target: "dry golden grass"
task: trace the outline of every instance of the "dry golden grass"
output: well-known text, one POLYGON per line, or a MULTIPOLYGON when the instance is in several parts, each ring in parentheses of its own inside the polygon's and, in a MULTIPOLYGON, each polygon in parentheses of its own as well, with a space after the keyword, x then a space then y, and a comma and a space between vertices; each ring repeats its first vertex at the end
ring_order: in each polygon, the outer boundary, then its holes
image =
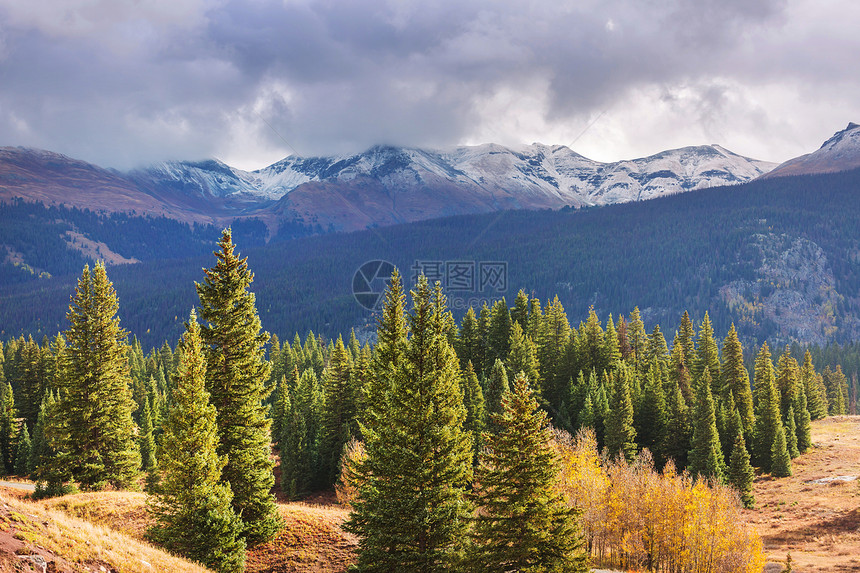
MULTIPOLYGON (((151 573, 155 572, 204 573, 211 570, 169 554, 140 540, 105 526, 97 525, 55 509, 47 508, 41 503, 31 503, 0 494, 0 536, 8 550, 18 541, 23 547, 13 549, 19 553, 40 553, 48 559, 56 558, 59 571, 88 571, 111 570, 123 573, 151 573)), ((121 496, 135 495, 120 493, 121 496)))
MULTIPOLYGON (((250 549, 247 554, 246 571, 250 573, 281 572, 343 572, 355 561, 356 540, 339 528, 349 511, 338 506, 294 503, 278 503, 279 508, 287 525, 271 542, 250 549)), ((38 502, 47 509, 61 511, 72 516, 101 524, 141 540, 151 522, 146 511, 146 495, 141 493, 123 492, 97 492, 71 495, 38 502)))
POLYGON ((860 416, 840 416, 814 422, 812 428, 814 448, 793 462, 794 475, 788 478, 774 479, 767 476, 759 476, 755 482, 756 509, 750 511, 750 520, 759 530, 770 561, 782 562, 790 552, 794 569, 806 573, 860 571, 860 489, 857 481, 836 481, 828 483, 809 483, 822 478, 860 474, 860 416))
POLYGON ((146 494, 133 492, 89 492, 42 500, 40 504, 49 509, 56 509, 72 516, 80 518, 90 522, 100 524, 142 540, 149 523, 146 508, 146 494))

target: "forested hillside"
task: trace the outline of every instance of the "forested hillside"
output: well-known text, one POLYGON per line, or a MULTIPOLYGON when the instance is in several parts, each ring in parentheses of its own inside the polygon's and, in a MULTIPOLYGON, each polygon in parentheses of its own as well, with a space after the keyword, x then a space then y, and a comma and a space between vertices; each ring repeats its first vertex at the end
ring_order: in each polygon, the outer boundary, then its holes
MULTIPOLYGON (((855 222, 860 219, 860 170, 837 174, 782 178, 707 190, 643 202, 575 211, 520 211, 450 218, 353 233, 303 238, 249 249, 259 238, 253 228, 237 227, 236 240, 248 255, 257 275, 254 285, 265 329, 283 336, 310 330, 331 337, 355 327, 372 326, 374 317, 352 298, 352 276, 365 261, 383 259, 400 266, 407 284, 414 282, 414 263, 461 261, 501 261, 507 265, 507 288, 452 293, 452 307, 459 318, 468 306, 505 295, 510 301, 519 288, 545 299, 557 293, 574 322, 585 319, 591 304, 602 315, 628 313, 638 304, 644 318, 673 332, 684 309, 699 321, 707 310, 716 329, 725 331, 733 321, 742 340, 814 343, 854 340, 860 333, 860 243, 855 222)), ((182 319, 194 301, 193 282, 206 259, 144 260, 174 257, 178 249, 209 250, 189 228, 177 233, 155 226, 144 234, 162 255, 138 256, 133 249, 121 254, 140 258, 142 263, 114 268, 111 273, 123 305, 123 321, 147 347, 178 339, 182 319)), ((25 284, 2 283, 0 317, 4 337, 55 332, 60 326, 74 279, 67 275, 25 284)), ((78 256, 52 264, 68 273, 82 262, 78 256)), ((138 235, 130 224, 115 232, 133 242, 138 235)), ((52 219, 39 215, 45 226, 52 219)), ((47 256, 58 251, 43 248, 47 256)))

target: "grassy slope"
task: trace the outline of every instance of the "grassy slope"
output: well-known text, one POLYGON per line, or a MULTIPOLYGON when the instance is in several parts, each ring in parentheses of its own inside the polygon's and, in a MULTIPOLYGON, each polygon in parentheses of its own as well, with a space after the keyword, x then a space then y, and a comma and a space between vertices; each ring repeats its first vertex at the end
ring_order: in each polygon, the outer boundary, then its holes
MULTIPOLYGON (((0 571, 13 571, 21 561, 15 554, 39 554, 48 562, 54 562, 58 572, 87 571, 114 571, 122 573, 151 573, 155 571, 168 571, 178 573, 204 573, 210 570, 173 556, 131 536, 105 526, 97 525, 42 504, 23 501, 14 494, 3 492, 0 496, 0 571)), ((126 496, 130 494, 114 494, 118 496, 126 496)))
POLYGON ((834 481, 823 483, 810 483, 823 478, 860 475, 860 416, 840 416, 814 422, 812 428, 814 446, 807 454, 793 461, 794 476, 777 480, 765 475, 757 478, 755 483, 756 509, 750 512, 750 518, 762 536, 766 552, 770 561, 784 561, 790 552, 794 568, 805 573, 860 571, 860 491, 857 481, 834 481))
MULTIPOLYGON (((355 538, 341 531, 340 525, 347 515, 347 510, 334 506, 323 506, 289 503, 278 504, 287 526, 272 542, 251 549, 247 554, 246 572, 251 573, 278 572, 343 572, 354 560, 355 538)), ((65 512, 75 517, 103 524, 136 539, 142 539, 149 522, 145 507, 146 494, 123 492, 99 492, 72 495, 40 502, 43 507, 65 512)))

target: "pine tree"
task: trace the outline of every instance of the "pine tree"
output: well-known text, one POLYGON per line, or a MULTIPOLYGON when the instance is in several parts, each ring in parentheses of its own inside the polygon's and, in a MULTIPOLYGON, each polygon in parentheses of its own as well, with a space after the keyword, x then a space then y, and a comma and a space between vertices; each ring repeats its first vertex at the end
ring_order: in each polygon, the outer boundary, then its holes
POLYGON ((652 364, 645 377, 645 383, 639 407, 635 413, 636 425, 636 433, 639 446, 650 450, 658 464, 662 465, 665 460, 663 448, 667 423, 667 417, 666 406, 658 367, 655 360, 652 364))
POLYGON ((263 402, 271 390, 266 386, 271 366, 265 359, 265 345, 270 337, 263 331, 256 311, 254 294, 247 290, 254 278, 245 260, 234 252, 230 228, 223 230, 216 254, 216 266, 205 270, 205 281, 196 285, 201 304, 200 316, 208 323, 200 327, 207 361, 207 390, 216 409, 219 440, 218 455, 227 459, 222 478, 231 485, 233 509, 241 516, 246 528, 243 535, 250 546, 274 537, 282 523, 270 491, 274 483, 273 463, 270 459, 270 425, 263 402))
POLYGON ((788 450, 786 439, 786 433, 781 422, 777 422, 774 440, 771 450, 771 466, 770 473, 775 477, 788 477, 792 475, 792 466, 790 454, 788 450))
POLYGON ((286 415, 281 424, 281 482, 283 491, 292 499, 307 495, 319 485, 319 432, 322 397, 317 378, 312 368, 302 372, 293 398, 286 403, 286 415))
POLYGON ((61 398, 57 405, 57 419, 62 421, 63 429, 58 436, 58 462, 86 489, 98 489, 108 482, 120 488, 132 483, 141 464, 132 412, 135 407, 131 392, 127 332, 121 328, 117 316, 118 304, 115 292, 102 263, 97 263, 92 273, 85 266, 67 315, 70 325, 64 336, 67 343, 63 367, 64 375, 57 380, 61 398))
MULTIPOLYGON (((377 342, 375 346, 371 363, 368 381, 362 392, 362 401, 359 417, 361 433, 365 435, 366 429, 385 423, 384 417, 387 413, 387 404, 394 375, 402 360, 406 350, 408 327, 405 316, 405 297, 399 272, 395 267, 385 293, 382 314, 377 325, 377 342)), ((476 332, 480 338, 476 323, 476 332)))
POLYGON ((0 386, 0 456, 2 456, 2 466, 0 469, 6 475, 14 473, 15 441, 16 436, 15 427, 15 420, 17 416, 15 409, 13 391, 11 386, 8 382, 0 386))
POLYGON ((537 358, 537 347, 531 339, 526 337, 519 323, 515 322, 511 330, 510 351, 506 361, 507 370, 510 378, 514 377, 520 372, 524 372, 530 382, 534 391, 540 396, 540 389, 538 385, 540 381, 539 365, 537 358))
POLYGON ((640 313, 638 306, 631 312, 627 325, 627 335, 633 352, 634 362, 637 365, 645 360, 645 356, 648 342, 648 337, 640 313))
POLYGON ((687 465, 688 453, 692 446, 692 429, 687 405, 679 388, 675 385, 668 401, 667 423, 662 450, 666 460, 673 459, 678 470, 683 470, 687 465))
POLYGON ((25 422, 22 426, 17 445, 14 470, 15 475, 22 477, 29 474, 29 461, 31 453, 32 442, 25 422))
POLYGON ((786 412, 785 419, 783 425, 785 432, 786 445, 791 459, 797 458, 800 454, 798 449, 797 442, 795 416, 793 406, 789 406, 788 412, 786 412))
MULTIPOLYGON (((359 536, 358 571, 441 571, 459 558, 470 510, 464 491, 471 482, 472 443, 463 426, 466 416, 460 389, 458 359, 445 334, 452 320, 439 284, 432 291, 423 275, 412 293, 413 309, 409 316, 410 338, 397 364, 392 365, 390 390, 379 411, 363 429, 367 456, 355 467, 360 485, 352 513, 343 528, 359 536)), ((397 296, 386 298, 395 305, 397 296)))
POLYGON ((476 374, 470 361, 461 376, 461 389, 466 410, 466 417, 462 428, 472 436, 473 444, 473 459, 477 462, 477 456, 483 446, 482 434, 485 428, 485 403, 482 390, 476 374))
POLYGON ((656 359, 662 361, 669 359, 669 352, 667 343, 659 325, 655 325, 655 326, 648 338, 648 344, 646 350, 645 358, 648 363, 656 359))
POLYGON ((146 471, 151 471, 155 469, 157 465, 156 458, 156 449, 150 402, 149 398, 145 398, 144 409, 142 417, 140 432, 140 449, 142 465, 142 469, 146 471))
POLYGON ((517 294, 514 302, 514 306, 511 310, 511 319, 513 323, 518 323, 523 331, 527 330, 529 309, 529 297, 521 288, 517 294))
POLYGON ((798 397, 798 407, 795 411, 795 420, 797 440, 797 447, 800 454, 804 453, 812 446, 811 429, 811 420, 810 413, 807 407, 806 394, 801 390, 798 397))
POLYGON ((637 451, 636 436, 636 431, 633 425, 634 413, 630 395, 629 372, 627 368, 620 368, 611 375, 612 386, 609 401, 609 412, 605 422, 605 440, 610 456, 615 457, 621 454, 630 464, 634 459, 637 451))
POLYGON ((733 323, 722 346, 723 365, 721 369, 723 380, 723 387, 725 392, 731 392, 734 398, 735 407, 738 411, 742 421, 745 434, 750 435, 754 425, 754 409, 749 380, 749 374, 744 364, 743 353, 743 348, 733 323))
POLYGON ((693 400, 691 376, 687 364, 688 360, 685 354, 684 345, 678 336, 676 336, 671 350, 669 370, 670 377, 681 392, 688 407, 692 405, 693 400))
POLYGON ((475 571, 520 571, 527 572, 550 571, 586 572, 588 568, 582 538, 573 513, 556 489, 560 467, 558 457, 552 446, 552 437, 545 412, 540 410, 525 377, 521 375, 515 379, 512 390, 503 395, 503 412, 496 416, 495 423, 501 428, 498 434, 486 434, 487 444, 476 474, 477 490, 475 496, 480 508, 473 532, 470 564, 475 571))
MULTIPOLYGON (((797 404, 798 400, 798 395, 802 391, 800 377, 800 369, 795 359, 791 355, 788 345, 778 361, 775 374, 776 378, 776 385, 780 395, 780 414, 785 421, 789 408, 797 404)), ((787 441, 791 441, 790 437, 786 435, 787 441)))
POLYGON ((340 457, 344 447, 353 434, 352 426, 355 414, 355 409, 351 394, 350 379, 350 358, 341 337, 338 337, 327 368, 323 377, 323 402, 321 416, 320 441, 320 467, 322 483, 325 487, 333 486, 339 475, 340 457))
POLYGON ((811 420, 817 420, 826 417, 827 411, 826 394, 822 392, 818 382, 818 378, 813 365, 811 353, 807 349, 804 359, 800 374, 802 383, 807 401, 808 410, 810 414, 811 420))
POLYGON ((491 310, 487 336, 487 346, 490 354, 486 357, 488 363, 493 362, 498 359, 504 361, 507 357, 510 351, 510 346, 512 322, 509 309, 504 298, 502 298, 494 303, 491 310))
POLYGON ((846 381, 844 374, 842 373, 841 366, 837 366, 835 371, 831 370, 828 365, 823 372, 823 378, 826 389, 830 415, 843 415, 847 413, 847 406, 846 393, 844 388, 846 381))
POLYGON ((40 466, 48 457, 50 449, 45 434, 45 426, 47 422, 48 409, 53 406, 53 398, 52 393, 48 392, 43 398, 37 418, 37 422, 34 428, 30 457, 28 463, 28 474, 35 476, 37 471, 40 466))
POLYGON ((610 313, 604 333, 603 362, 607 369, 614 369, 622 360, 622 354, 618 340, 618 335, 613 320, 612 316, 610 313))
POLYGON ((742 433, 739 433, 736 437, 733 446, 730 458, 730 463, 728 473, 728 483, 736 489, 745 508, 754 508, 755 500, 752 490, 753 482, 755 476, 754 471, 750 463, 750 458, 742 433))
POLYGON ((504 393, 509 390, 509 383, 505 368, 500 360, 497 360, 493 366, 487 381, 486 391, 484 392, 485 406, 485 426, 490 433, 496 433, 499 429, 493 421, 495 415, 500 414, 502 410, 501 404, 504 393))
POLYGON ((693 324, 687 311, 684 311, 682 316, 677 334, 673 346, 680 345, 683 351, 684 363, 687 371, 691 371, 693 362, 696 355, 695 341, 694 343, 695 332, 693 324))
MULTIPOLYGON (((593 371, 598 373, 598 374, 608 369, 605 360, 604 332, 602 328, 598 317, 593 307, 591 307, 586 322, 580 326, 578 334, 579 344, 578 353, 580 357, 580 369, 587 374, 593 371)), ((574 375, 574 372, 569 372, 570 375, 574 375)))
POLYGON ((200 327, 193 309, 179 348, 181 356, 172 397, 172 408, 164 425, 163 444, 164 454, 163 459, 164 479, 161 492, 150 501, 149 509, 156 522, 149 531, 150 538, 169 549, 222 572, 239 572, 243 570, 245 543, 240 536, 244 526, 231 505, 232 492, 229 485, 221 481, 225 460, 217 454, 218 438, 215 407, 209 403, 209 395, 205 388, 206 365, 200 327))
POLYGON ((478 321, 473 308, 469 307, 466 311, 465 315, 462 321, 456 347, 457 353, 460 359, 462 367, 465 368, 466 363, 472 362, 473 366, 482 369, 485 359, 482 349, 481 336, 478 321))
MULTIPOLYGON (((778 429, 781 431, 782 425, 779 409, 779 396, 775 384, 774 372, 768 345, 764 343, 755 361, 755 386, 756 404, 754 436, 754 441, 752 451, 756 465, 766 472, 771 473, 773 458, 772 454, 778 429)), ((783 442, 785 442, 785 437, 783 433, 783 442)))
POLYGON ((696 346, 696 354, 692 361, 691 372, 694 383, 695 384, 704 377, 704 370, 708 370, 712 386, 711 388, 712 396, 722 396, 722 388, 720 388, 721 377, 718 345, 714 337, 714 331, 712 327, 708 313, 706 311, 701 325, 696 346))
POLYGON ((693 419, 693 430, 692 447, 690 451, 688 469, 691 475, 714 479, 718 481, 725 481, 725 463, 717 430, 714 403, 711 390, 710 370, 704 367, 702 377, 697 383, 696 404, 693 419))
POLYGON ((556 296, 546 309, 543 318, 538 339, 538 361, 540 365, 542 377, 541 384, 542 394, 553 408, 557 409, 560 405, 563 397, 563 388, 569 379, 564 377, 562 372, 564 352, 570 336, 570 326, 563 306, 556 296))

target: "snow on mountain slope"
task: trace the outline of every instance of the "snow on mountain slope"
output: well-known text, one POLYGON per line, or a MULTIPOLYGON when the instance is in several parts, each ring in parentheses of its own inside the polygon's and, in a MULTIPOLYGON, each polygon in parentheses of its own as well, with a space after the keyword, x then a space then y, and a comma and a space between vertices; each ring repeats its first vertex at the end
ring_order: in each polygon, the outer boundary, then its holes
POLYGON ((503 208, 574 205, 599 205, 638 200, 704 187, 746 182, 768 172, 774 165, 742 157, 715 145, 670 150, 645 158, 609 163, 593 161, 563 146, 536 144, 511 148, 490 144, 438 151, 384 146, 377 146, 357 155, 313 158, 288 157, 266 168, 251 172, 235 169, 215 160, 199 162, 167 162, 135 173, 136 177, 148 177, 155 183, 214 197, 241 196, 263 200, 277 200, 307 182, 349 183, 370 178, 392 192, 418 187, 457 186, 503 208))
POLYGON ((852 169, 860 168, 860 125, 852 122, 843 130, 836 133, 829 139, 816 151, 787 161, 772 170, 766 177, 774 177, 843 171, 852 169))

